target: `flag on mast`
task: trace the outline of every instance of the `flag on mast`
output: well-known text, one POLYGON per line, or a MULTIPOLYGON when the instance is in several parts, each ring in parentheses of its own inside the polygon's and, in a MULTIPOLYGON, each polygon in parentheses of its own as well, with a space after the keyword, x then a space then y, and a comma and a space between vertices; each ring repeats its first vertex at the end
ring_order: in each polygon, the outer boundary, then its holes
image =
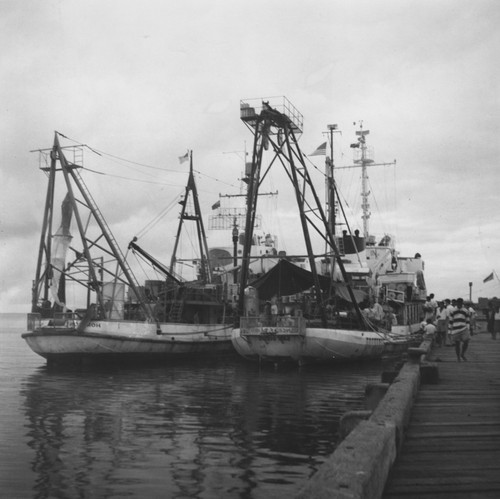
POLYGON ((326 141, 319 146, 317 148, 313 153, 308 156, 313 156, 326 155, 326 141))
POLYGON ((492 280, 493 280, 494 276, 494 274, 492 271, 483 281, 483 283, 486 283, 492 280))
POLYGON ((189 157, 189 152, 185 152, 187 153, 184 155, 179 157, 179 161, 181 165, 182 164, 187 161, 188 161, 189 157))

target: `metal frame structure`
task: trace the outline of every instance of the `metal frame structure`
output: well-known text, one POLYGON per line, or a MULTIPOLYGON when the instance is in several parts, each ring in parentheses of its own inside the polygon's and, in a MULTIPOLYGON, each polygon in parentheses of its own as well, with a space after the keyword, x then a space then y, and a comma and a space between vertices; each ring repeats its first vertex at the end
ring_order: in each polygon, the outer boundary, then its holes
POLYGON ((48 186, 45 204, 36 271, 32 292, 32 312, 36 312, 41 301, 49 300, 49 293, 54 267, 51 261, 52 250, 54 208, 54 198, 56 186, 56 176, 58 172, 62 173, 76 224, 80 242, 82 246, 81 252, 72 248, 75 253, 75 258, 67 263, 62 271, 61 277, 62 281, 71 280, 87 288, 87 307, 90 306, 90 293, 95 292, 97 306, 104 311, 103 278, 105 273, 112 276, 113 282, 120 282, 128 285, 135 294, 147 319, 153 321, 151 309, 142 298, 139 286, 104 218, 79 173, 81 166, 67 160, 62 148, 59 141, 59 133, 55 132, 54 143, 50 153, 50 167, 43 170, 48 170, 48 186), (97 237, 91 237, 89 233, 92 222, 98 229, 97 237), (87 212, 87 219, 84 223, 85 209, 87 212), (108 270, 109 266, 116 270, 108 270))
POLYGON ((180 203, 182 207, 179 219, 179 223, 172 254, 169 272, 175 274, 175 265, 177 260, 176 256, 181 233, 184 221, 194 221, 196 225, 199 248, 202 279, 204 283, 212 283, 213 277, 209 256, 207 240, 203 222, 196 184, 193 172, 193 157, 192 150, 189 151, 190 168, 188 180, 185 191, 184 198, 180 203), (188 213, 188 202, 191 193, 194 209, 194 213, 188 213))
MULTIPOLYGON (((281 163, 293 187, 297 204, 311 271, 313 275, 315 293, 318 300, 322 322, 326 327, 326 305, 321 298, 322 294, 310 234, 311 229, 317 232, 331 249, 337 261, 345 282, 348 283, 348 277, 335 241, 334 232, 317 194, 303 156, 298 144, 297 135, 302 134, 302 121, 295 118, 301 116, 287 100, 287 108, 282 112, 270 106, 269 101, 262 100, 259 115, 254 110, 256 106, 252 107, 241 101, 241 119, 254 134, 254 138, 251 169, 247 178, 247 205, 245 235, 246 234, 242 263, 239 300, 240 316, 243 312, 244 292, 249 276, 249 259, 251 243, 254 228, 259 187, 273 164, 281 163), (274 155, 265 172, 262 173, 263 152, 271 146, 274 155)), ((349 294, 358 316, 363 323, 365 322, 351 288, 348 286, 349 294)))

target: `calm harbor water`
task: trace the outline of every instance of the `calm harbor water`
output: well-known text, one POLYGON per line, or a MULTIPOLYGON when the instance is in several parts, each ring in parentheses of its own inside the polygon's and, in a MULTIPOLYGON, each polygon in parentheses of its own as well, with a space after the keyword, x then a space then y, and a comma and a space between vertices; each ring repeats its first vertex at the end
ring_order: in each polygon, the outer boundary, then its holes
POLYGON ((336 447, 338 419, 345 411, 362 408, 365 384, 380 381, 381 365, 377 363, 337 367, 263 368, 237 358, 177 363, 168 366, 121 368, 46 369, 44 360, 30 350, 20 336, 25 327, 25 316, 13 314, 0 314, 0 444, 0 491, 3 498, 198 498, 202 499, 290 497, 336 447))

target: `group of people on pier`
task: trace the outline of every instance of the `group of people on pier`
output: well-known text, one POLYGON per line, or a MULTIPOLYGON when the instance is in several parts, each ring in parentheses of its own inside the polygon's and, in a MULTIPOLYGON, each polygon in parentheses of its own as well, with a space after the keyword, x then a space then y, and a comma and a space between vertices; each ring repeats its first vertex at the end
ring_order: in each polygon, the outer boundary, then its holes
POLYGON ((447 299, 439 302, 435 300, 434 294, 430 294, 427 298, 424 307, 425 316, 421 326, 424 338, 435 340, 438 347, 447 346, 454 346, 458 362, 467 361, 465 354, 468 348, 471 337, 475 331, 477 314, 473 307, 471 302, 466 302, 461 298, 451 300, 447 299))
MULTIPOLYGON (((477 313, 473 307, 471 301, 465 301, 461 298, 451 300, 447 299, 439 302, 435 300, 434 294, 429 294, 423 307, 425 314, 421 327, 424 339, 433 339, 438 347, 454 345, 458 362, 467 361, 465 354, 468 348, 471 337, 476 333, 477 313)), ((487 323, 487 330, 495 341, 500 328, 500 301, 495 298, 488 303, 488 308, 485 312, 487 323)))

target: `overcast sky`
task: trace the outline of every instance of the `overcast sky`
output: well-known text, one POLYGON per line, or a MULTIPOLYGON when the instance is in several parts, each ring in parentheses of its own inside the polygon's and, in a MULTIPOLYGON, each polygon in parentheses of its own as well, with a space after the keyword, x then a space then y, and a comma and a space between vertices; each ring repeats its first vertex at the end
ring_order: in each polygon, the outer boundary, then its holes
MULTIPOLYGON (((28 151, 52 146, 54 130, 111 156, 85 155, 86 166, 107 175, 83 174, 117 239, 125 244, 182 192, 188 170, 177 159, 189 149, 193 149, 202 205, 207 215, 220 193, 238 193, 244 147, 251 148, 252 136, 239 118, 239 100, 245 98, 285 95, 304 115, 304 132, 299 142, 307 155, 323 141, 327 124, 337 123, 342 131, 335 139, 336 165, 352 163, 350 143, 355 141, 355 123, 362 119, 378 163, 397 161, 396 166, 376 166, 369 170, 373 232, 394 234, 401 254, 412 257, 418 250, 425 261, 428 290, 439 298, 469 296, 469 282, 473 282, 473 297, 500 295, 498 279, 483 284, 483 279, 494 270, 500 274, 500 186, 499 94, 500 2, 493 0, 319 0, 312 2, 293 0, 186 0, 182 2, 117 0, 0 0, 1 83, 0 260, 0 312, 29 311, 47 180, 38 167, 38 156, 28 151)), ((348 170, 339 175, 339 184, 359 227, 359 170, 348 170)), ((173 240, 166 228, 161 236, 149 240, 162 260, 168 263, 173 240)), ((281 245, 294 252, 293 219, 283 215, 284 228, 280 229, 281 245)), ((274 181, 285 204, 289 197, 278 176, 274 181)), ((178 209, 173 207, 165 227, 175 227, 178 209)), ((314 164, 321 168, 321 158, 313 158, 314 164)))

